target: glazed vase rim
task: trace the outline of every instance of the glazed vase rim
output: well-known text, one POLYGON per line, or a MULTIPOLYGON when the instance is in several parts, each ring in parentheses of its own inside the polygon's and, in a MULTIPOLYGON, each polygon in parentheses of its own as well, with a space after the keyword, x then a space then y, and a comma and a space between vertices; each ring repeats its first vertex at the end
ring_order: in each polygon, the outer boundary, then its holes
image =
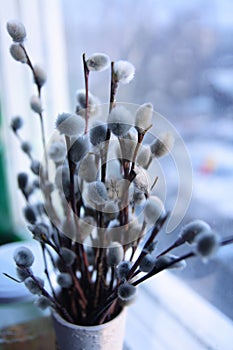
POLYGON ((51 311, 52 314, 55 319, 61 324, 67 327, 74 329, 86 330, 90 331, 94 331, 103 329, 109 327, 109 325, 113 323, 125 313, 126 313, 126 308, 123 308, 116 317, 109 321, 100 325, 95 325, 89 326, 74 324, 67 321, 54 310, 51 311))

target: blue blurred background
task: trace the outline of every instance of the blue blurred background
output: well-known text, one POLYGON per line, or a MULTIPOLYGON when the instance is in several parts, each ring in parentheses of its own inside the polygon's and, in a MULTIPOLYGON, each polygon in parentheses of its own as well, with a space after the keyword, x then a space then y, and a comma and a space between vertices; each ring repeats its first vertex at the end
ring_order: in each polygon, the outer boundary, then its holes
MULTIPOLYGON (((24 222, 17 207, 20 200, 15 194, 15 180, 13 168, 25 167, 25 162, 16 151, 8 129, 10 115, 29 112, 22 101, 26 94, 20 90, 21 83, 17 78, 12 80, 13 74, 23 76, 24 86, 26 93, 31 79, 10 58, 8 52, 9 39, 5 31, 5 23, 7 19, 16 17, 23 20, 30 33, 28 43, 33 55, 38 58, 49 73, 48 86, 46 92, 50 91, 48 99, 49 105, 47 125, 52 129, 56 114, 62 110, 75 109, 75 90, 83 87, 83 77, 81 56, 84 51, 88 55, 94 52, 106 52, 112 60, 127 59, 136 66, 136 79, 128 86, 123 86, 118 95, 118 100, 139 104, 149 101, 153 103, 155 110, 166 117, 176 128, 184 140, 192 161, 193 173, 193 188, 192 199, 183 223, 197 217, 207 220, 222 236, 232 233, 233 221, 233 43, 233 2, 229 0, 198 0, 192 1, 172 0, 147 0, 141 1, 129 0, 97 1, 85 0, 36 1, 32 2, 11 0, 7 3, 1 0, 1 78, 2 83, 0 94, 2 105, 3 124, 1 128, 3 157, 7 155, 14 160, 13 165, 1 166, 1 172, 7 172, 8 186, 1 180, 2 193, 11 199, 1 202, 1 214, 5 209, 5 204, 10 206, 12 214, 8 217, 13 228, 11 232, 17 232, 24 222), (18 96, 13 93, 18 88, 18 96)), ((197 261, 188 264, 187 270, 176 274, 233 319, 233 277, 233 258, 232 247, 224 249, 218 259, 206 265, 197 261)), ((107 102, 106 80, 109 76, 105 72, 91 79, 91 90, 98 95, 103 102, 107 102)), ((167 173, 167 178, 171 199, 176 195, 176 181, 171 173, 167 173)), ((9 229, 5 229, 5 220, 1 219, 1 235, 7 234, 2 240, 9 239, 9 229)), ((29 122, 27 132, 35 132, 35 122, 29 122)), ((166 236, 164 245, 171 240, 171 236, 166 236)), ((163 165, 165 170, 168 166, 165 161, 163 165)))

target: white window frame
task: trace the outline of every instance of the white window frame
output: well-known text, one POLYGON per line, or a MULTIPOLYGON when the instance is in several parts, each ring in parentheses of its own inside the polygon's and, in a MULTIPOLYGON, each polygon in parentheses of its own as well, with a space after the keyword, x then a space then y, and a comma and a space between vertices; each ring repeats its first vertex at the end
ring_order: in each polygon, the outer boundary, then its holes
POLYGON ((138 293, 138 298, 134 305, 130 306, 128 310, 128 316, 126 332, 126 349, 133 350, 140 350, 144 349, 157 350, 214 350, 232 350, 233 338, 233 321, 189 287, 181 280, 169 272, 165 271, 153 278, 140 287, 138 293))

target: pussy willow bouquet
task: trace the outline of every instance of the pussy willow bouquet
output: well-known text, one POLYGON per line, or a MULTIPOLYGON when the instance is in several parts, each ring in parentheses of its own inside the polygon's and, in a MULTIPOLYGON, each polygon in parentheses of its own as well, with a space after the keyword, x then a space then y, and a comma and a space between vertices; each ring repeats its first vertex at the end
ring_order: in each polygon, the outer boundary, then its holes
POLYGON ((119 84, 127 84, 134 78, 135 68, 130 62, 121 60, 112 63, 106 54, 98 53, 94 54, 87 58, 83 53, 84 89, 76 92, 77 104, 74 113, 62 113, 57 116, 55 123, 56 130, 48 145, 45 136, 44 120, 45 116, 41 93, 43 87, 46 82, 46 74, 41 67, 32 63, 24 43, 26 33, 24 25, 17 21, 8 21, 7 30, 13 41, 9 51, 12 57, 30 68, 35 86, 35 93, 30 100, 31 109, 38 116, 41 127, 41 137, 43 148, 43 162, 34 158, 31 143, 21 137, 20 131, 23 126, 23 119, 18 116, 13 117, 11 127, 19 141, 22 151, 29 157, 31 173, 22 172, 17 175, 18 186, 27 202, 23 212, 34 239, 40 242, 44 263, 44 276, 47 280, 48 289, 44 285, 44 279, 33 274, 34 255, 28 248, 22 247, 16 250, 14 256, 17 272, 17 278, 7 275, 20 283, 24 283, 30 292, 38 296, 36 304, 41 308, 51 307, 69 322, 81 325, 92 325, 101 324, 114 318, 122 308, 135 300, 137 286, 149 278, 166 269, 183 268, 187 259, 198 255, 206 260, 213 256, 219 247, 232 242, 232 237, 221 239, 206 222, 199 220, 193 221, 184 226, 172 245, 163 251, 158 251, 157 240, 163 237, 162 229, 169 216, 162 201, 156 194, 157 176, 151 182, 148 170, 152 162, 170 152, 174 142, 173 135, 165 131, 150 143, 145 143, 145 136, 152 126, 153 108, 152 103, 146 103, 138 107, 134 113, 124 104, 115 102, 119 84), (109 103, 101 106, 98 100, 89 90, 90 74, 109 69, 111 78, 109 103), (179 256, 173 254, 174 249, 187 243, 188 252, 179 256))

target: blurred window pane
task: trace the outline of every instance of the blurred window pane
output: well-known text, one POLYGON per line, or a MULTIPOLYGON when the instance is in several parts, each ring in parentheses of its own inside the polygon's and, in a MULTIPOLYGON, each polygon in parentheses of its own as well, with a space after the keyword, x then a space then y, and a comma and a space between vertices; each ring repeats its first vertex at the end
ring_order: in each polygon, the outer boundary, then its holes
MULTIPOLYGON (((112 60, 127 59, 136 65, 136 79, 128 86, 122 86, 117 100, 140 104, 149 101, 153 103, 156 111, 162 114, 176 127, 183 138, 190 153, 194 174, 192 200, 183 224, 193 218, 205 219, 223 236, 232 233, 233 207, 233 117, 233 46, 232 42, 233 26, 233 2, 229 0, 161 1, 146 0, 142 1, 127 0, 110 1, 104 0, 100 2, 75 0, 62 1, 65 25, 71 104, 75 107, 75 90, 83 87, 83 77, 81 56, 84 51, 89 55, 95 52, 106 52, 112 60)), ((185 280, 193 288, 217 306, 233 319, 233 300, 232 296, 233 284, 233 263, 232 247, 228 247, 222 250, 218 258, 207 265, 199 261, 189 262, 186 270, 175 274, 185 280)), ((93 74, 91 78, 91 90, 99 96, 103 102, 107 102, 108 91, 106 87, 107 71, 98 76, 93 74)), ((172 175, 170 176, 171 204, 176 190, 173 191, 172 175)), ((165 238, 169 242, 171 236, 165 238)))

